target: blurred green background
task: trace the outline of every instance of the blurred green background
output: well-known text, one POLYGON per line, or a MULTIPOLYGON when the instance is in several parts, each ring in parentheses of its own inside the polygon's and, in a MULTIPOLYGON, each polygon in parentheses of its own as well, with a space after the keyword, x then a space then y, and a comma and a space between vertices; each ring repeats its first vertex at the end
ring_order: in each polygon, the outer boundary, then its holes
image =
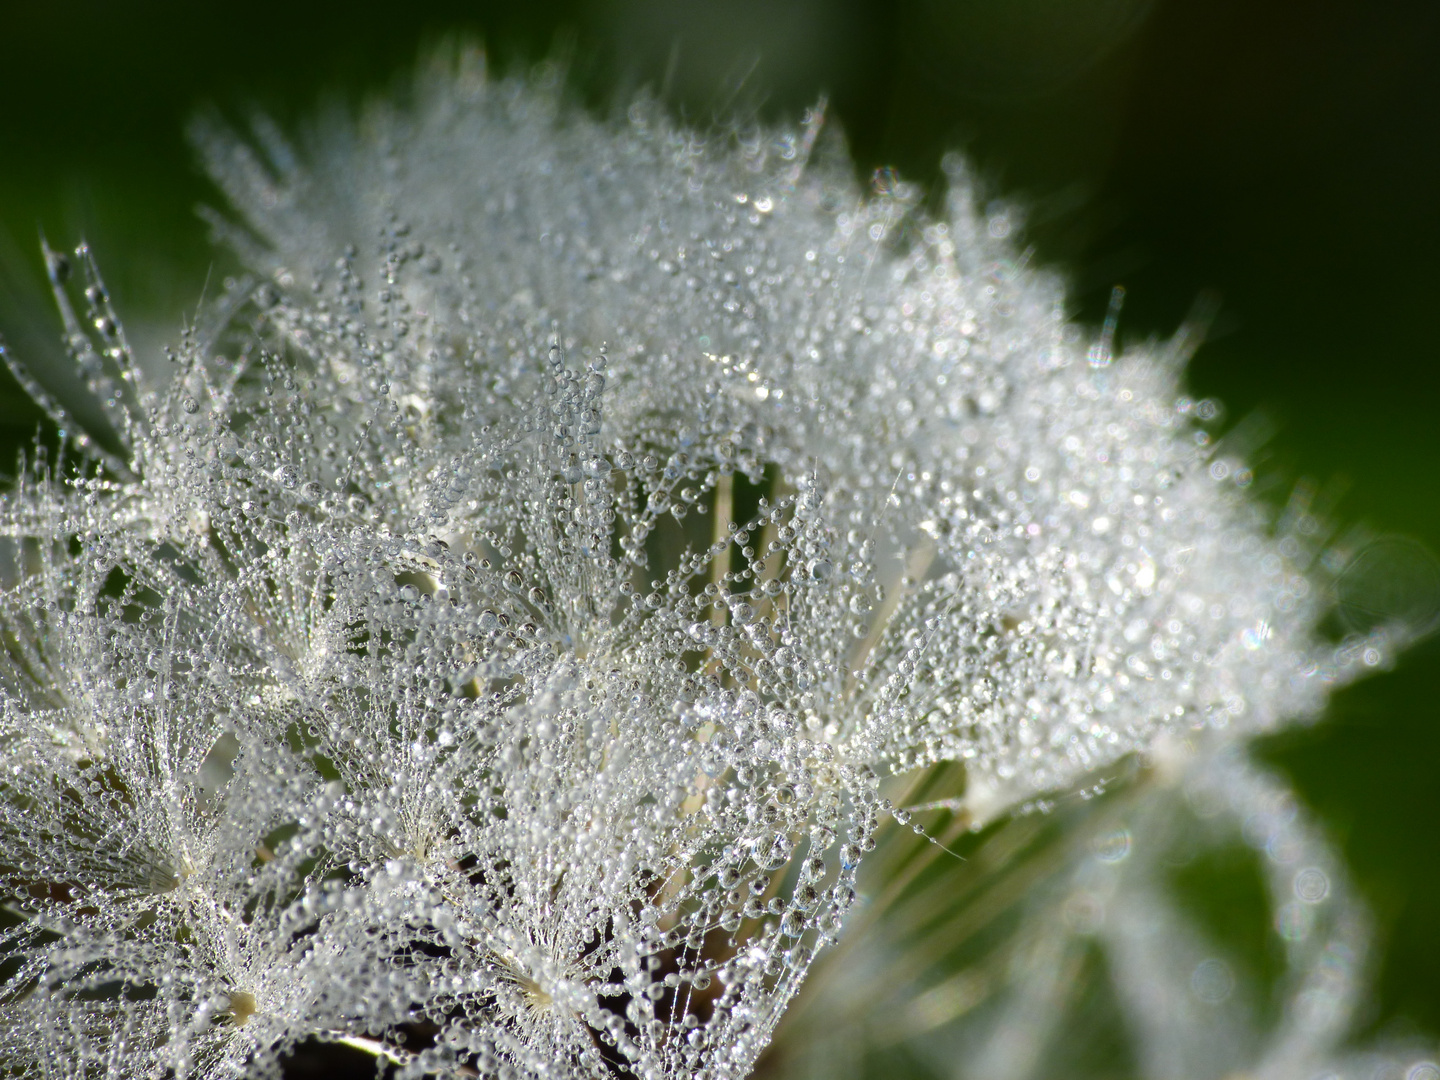
MULTIPOLYGON (((196 302, 214 257, 193 207, 216 197, 193 164, 182 130, 195 108, 211 103, 238 120, 257 107, 290 124, 307 115, 323 92, 355 100, 395 79, 426 42, 457 29, 484 39, 496 68, 519 70, 548 55, 565 62, 578 96, 601 110, 647 84, 698 125, 739 111, 792 120, 823 92, 864 176, 882 164, 932 184, 944 150, 968 152, 989 190, 1022 206, 1037 258, 1069 275, 1077 317, 1098 323, 1113 284, 1127 286, 1121 341, 1171 333, 1203 292, 1219 295, 1221 312, 1191 369, 1192 390, 1222 399, 1232 420, 1263 414, 1275 430, 1256 463, 1276 499, 1303 477, 1338 495, 1336 516, 1440 546, 1440 350, 1435 329, 1440 310, 1440 4, 1412 0, 622 0, 539 3, 352 3, 207 5, 142 0, 37 4, 7 1, 0 14, 0 325, 17 351, 36 360, 57 355, 58 322, 44 296, 37 232, 61 246, 91 240, 122 311, 175 323, 196 302)), ((1320 725, 1270 740, 1266 755, 1288 772, 1342 845, 1383 936, 1362 1036, 1440 1031, 1440 645, 1434 638, 1406 654, 1397 669, 1340 694, 1320 725)), ((0 461, 9 463, 41 419, 6 376, 0 384, 0 461)))

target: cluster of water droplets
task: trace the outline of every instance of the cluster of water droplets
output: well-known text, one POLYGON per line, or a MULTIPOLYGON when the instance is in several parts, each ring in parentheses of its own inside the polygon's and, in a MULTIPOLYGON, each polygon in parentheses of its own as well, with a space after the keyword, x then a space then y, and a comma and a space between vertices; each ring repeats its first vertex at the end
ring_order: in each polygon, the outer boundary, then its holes
POLYGON ((250 267, 184 331, 159 376, 135 358, 88 252, 46 253, 70 348, 104 422, 89 424, 8 358, 80 456, 32 460, 2 508, 11 561, 0 666, 0 873, 11 898, 0 934, 0 1057, 24 1075, 259 1075, 305 1038, 347 1041, 398 1062, 404 1075, 738 1077, 748 1073, 818 951, 836 938, 856 898, 856 870, 893 808, 879 793, 880 776, 958 760, 967 782, 955 804, 976 823, 1192 726, 1260 728, 1316 709, 1329 685, 1383 656, 1384 635, 1335 651, 1312 634, 1323 606, 1305 570, 1316 548, 1271 534, 1178 390, 1180 346, 1115 362, 1066 323, 1057 284, 1021 265, 954 165, 946 214, 932 221, 890 176, 865 197, 825 154, 818 113, 798 133, 742 132, 702 140, 643 103, 610 125, 565 112, 545 88, 487 81, 468 53, 423 73, 410 103, 322 129, 302 156, 261 123, 252 143, 206 129, 199 144, 239 217, 215 222, 250 267))

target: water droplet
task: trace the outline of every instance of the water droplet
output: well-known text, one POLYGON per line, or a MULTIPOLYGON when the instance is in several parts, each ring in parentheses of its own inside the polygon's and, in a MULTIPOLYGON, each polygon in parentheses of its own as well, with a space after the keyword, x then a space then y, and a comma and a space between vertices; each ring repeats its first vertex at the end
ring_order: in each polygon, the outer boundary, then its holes
POLYGON ((1326 874, 1318 868, 1311 867, 1300 870, 1296 875, 1294 883, 1294 891, 1297 898, 1309 904, 1318 904, 1326 898, 1330 891, 1330 883, 1326 874))
POLYGON ((1229 965, 1219 958, 1210 958, 1200 962, 1193 971, 1190 981, 1191 991, 1197 999, 1207 1004, 1221 1004, 1230 997, 1235 987, 1235 977, 1229 965))
POLYGON ((1440 563, 1424 545, 1412 539, 1395 536, 1375 540, 1351 560, 1336 582, 1340 613, 1355 630, 1365 632, 1382 627, 1398 627, 1402 632, 1418 634, 1432 630, 1440 616, 1440 563))
POLYGON ((1127 829, 1120 827, 1104 832, 1093 841, 1093 848, 1096 858, 1105 863, 1118 863, 1128 856, 1131 846, 1131 836, 1127 829))
POLYGON ((63 253, 55 252, 49 252, 47 260, 47 269, 51 281, 56 284, 63 284, 69 279, 71 271, 71 265, 68 259, 63 253))
POLYGON ((755 845, 754 860, 761 869, 769 871, 777 869, 785 864, 789 859, 793 849, 788 836, 782 833, 776 833, 755 845))

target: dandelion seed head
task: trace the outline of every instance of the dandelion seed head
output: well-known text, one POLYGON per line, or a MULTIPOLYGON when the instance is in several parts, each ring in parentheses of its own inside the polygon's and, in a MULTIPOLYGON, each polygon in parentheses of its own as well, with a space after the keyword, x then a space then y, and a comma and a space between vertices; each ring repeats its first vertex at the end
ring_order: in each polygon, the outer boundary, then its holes
POLYGON ((111 428, 88 436, 78 463, 39 463, 3 505, 18 581, 4 598, 0 871, 24 916, 0 935, 20 966, 5 971, 2 1051, 36 1075, 60 1060, 87 1074, 215 1076, 259 1068, 310 1036, 373 1042, 407 1074, 744 1077, 818 952, 836 939, 856 898, 857 870, 890 810, 880 779, 948 760, 965 765, 964 812, 978 823, 1184 731, 1262 729, 1317 710, 1328 688, 1367 660, 1319 643, 1308 547, 1278 536, 1209 443, 1167 348, 1113 357, 1113 319, 1095 344, 1064 319, 1060 285, 1018 259, 1008 224, 978 212, 964 168, 951 160, 945 211, 927 218, 914 189, 887 172, 868 195, 823 155, 819 109, 794 132, 742 129, 701 138, 643 100, 613 124, 566 111, 545 89, 489 80, 468 52, 422 72, 406 105, 379 104, 296 149, 264 122, 245 138, 202 125, 196 143, 231 207, 212 222, 250 268, 179 337, 168 383, 145 375, 88 251, 47 255, 71 353, 111 428))

